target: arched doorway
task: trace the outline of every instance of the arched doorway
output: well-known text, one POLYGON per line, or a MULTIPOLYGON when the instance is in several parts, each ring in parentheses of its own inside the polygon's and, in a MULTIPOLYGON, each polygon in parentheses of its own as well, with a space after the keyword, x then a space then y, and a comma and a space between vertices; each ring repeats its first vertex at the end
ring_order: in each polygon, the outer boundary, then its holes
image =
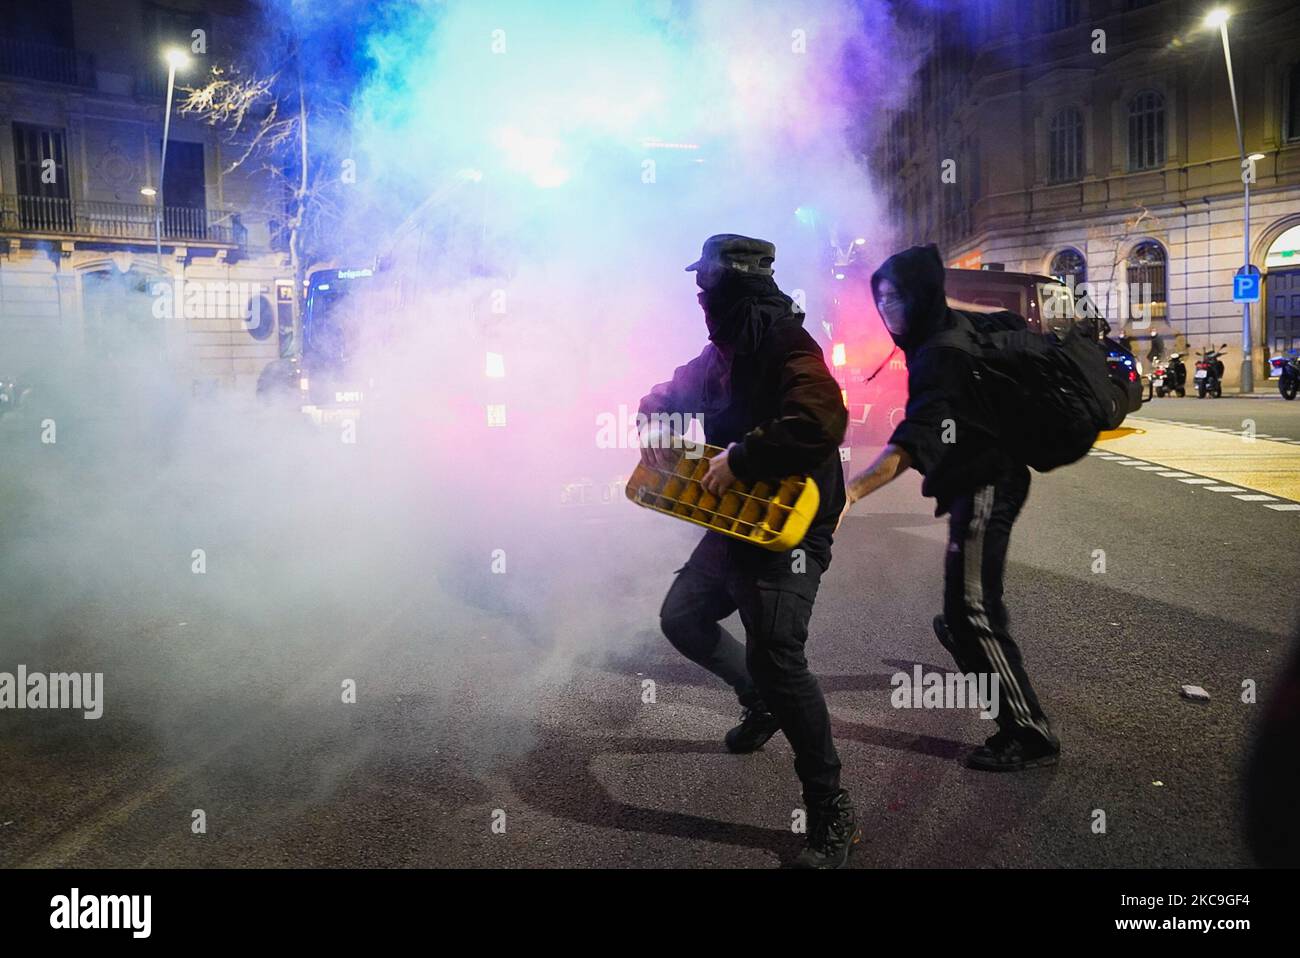
POLYGON ((154 284, 161 280, 156 274, 133 267, 121 271, 113 262, 81 272, 85 354, 88 362, 120 367, 152 366, 166 361, 166 316, 158 313, 154 284))
POLYGON ((1175 331, 1171 328, 1167 318, 1167 273, 1168 257, 1164 245, 1153 239, 1144 239, 1134 245, 1124 260, 1128 314, 1125 318, 1121 340, 1136 356, 1151 361, 1157 356, 1182 349, 1175 331))
POLYGON ((1265 357, 1287 353, 1291 350, 1300 350, 1300 219, 1295 219, 1291 226, 1286 226, 1269 241, 1264 252, 1264 287, 1263 294, 1262 341, 1265 357))

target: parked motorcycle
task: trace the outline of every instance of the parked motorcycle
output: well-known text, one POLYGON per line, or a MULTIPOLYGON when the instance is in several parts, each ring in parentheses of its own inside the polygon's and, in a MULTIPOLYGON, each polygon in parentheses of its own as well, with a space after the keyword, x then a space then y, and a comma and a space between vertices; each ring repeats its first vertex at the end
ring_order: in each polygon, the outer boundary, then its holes
POLYGON ((1163 397, 1170 395, 1185 396, 1186 368, 1179 353, 1174 353, 1167 361, 1157 358, 1153 360, 1154 367, 1151 379, 1153 395, 1163 397))
POLYGON ((1272 357, 1270 361, 1274 372, 1278 379, 1279 392, 1286 401, 1294 400, 1300 387, 1300 354, 1294 350, 1289 355, 1272 357))
POLYGON ((1225 368, 1221 358, 1227 346, 1225 342, 1217 350, 1210 348, 1197 353, 1200 358, 1196 363, 1194 377, 1198 398, 1204 398, 1207 394, 1214 398, 1219 398, 1222 394, 1222 380, 1225 368))

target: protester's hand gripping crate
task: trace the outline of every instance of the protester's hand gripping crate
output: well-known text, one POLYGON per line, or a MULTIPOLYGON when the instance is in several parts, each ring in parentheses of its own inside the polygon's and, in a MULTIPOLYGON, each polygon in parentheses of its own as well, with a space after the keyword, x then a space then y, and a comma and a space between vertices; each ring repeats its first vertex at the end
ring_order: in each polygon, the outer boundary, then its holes
POLYGON ((778 481, 734 482, 720 499, 704 490, 701 483, 713 456, 723 451, 720 447, 696 444, 691 450, 702 450, 703 456, 687 456, 682 449, 664 450, 673 465, 667 469, 654 468, 643 462, 638 465, 626 484, 626 495, 634 503, 772 551, 784 551, 794 548, 806 534, 819 507, 819 491, 811 477, 791 476, 778 481))

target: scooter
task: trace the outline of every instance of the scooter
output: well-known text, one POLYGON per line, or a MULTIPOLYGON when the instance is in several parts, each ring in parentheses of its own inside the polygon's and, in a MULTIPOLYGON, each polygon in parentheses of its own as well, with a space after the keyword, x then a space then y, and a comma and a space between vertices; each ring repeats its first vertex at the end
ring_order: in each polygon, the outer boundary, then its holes
POLYGON ((1156 395, 1163 397, 1175 394, 1180 397, 1185 396, 1186 368, 1179 353, 1173 353, 1167 362, 1157 360, 1160 382, 1155 382, 1153 376, 1153 388, 1156 395))
POLYGON ((1227 346, 1226 342, 1217 349, 1208 348, 1196 354, 1201 358, 1196 362, 1194 377, 1198 398, 1205 398, 1208 393, 1214 399, 1222 396, 1222 380, 1225 368, 1221 358, 1227 346))
POLYGON ((1294 400, 1300 390, 1300 361, 1297 351, 1293 350, 1289 355, 1272 357, 1270 361, 1278 381, 1279 392, 1286 401, 1294 400))
POLYGON ((1158 357, 1153 357, 1152 362, 1152 369, 1148 381, 1148 389, 1145 401, 1149 402, 1157 395, 1163 397, 1165 393, 1164 385, 1166 377, 1166 367, 1164 361, 1158 357))

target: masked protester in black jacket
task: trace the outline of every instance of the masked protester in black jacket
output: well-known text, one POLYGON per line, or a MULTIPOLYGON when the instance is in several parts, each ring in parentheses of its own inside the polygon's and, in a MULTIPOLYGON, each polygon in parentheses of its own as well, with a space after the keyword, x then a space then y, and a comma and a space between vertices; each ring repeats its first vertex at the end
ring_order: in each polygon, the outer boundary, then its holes
POLYGON ((840 787, 840 765, 822 692, 805 659, 804 646, 820 578, 830 563, 832 536, 846 498, 838 450, 848 422, 839 387, 826 367, 820 348, 803 328, 801 316, 771 278, 775 247, 767 242, 724 233, 706 240, 701 259, 686 269, 695 272, 710 341, 701 354, 644 397, 639 408, 651 423, 643 440, 645 461, 662 466, 670 439, 662 433, 663 414, 695 415, 701 419, 707 443, 726 448, 712 460, 702 485, 716 495, 735 480, 750 482, 798 474, 811 476, 820 490, 820 505, 807 536, 794 551, 776 553, 712 532, 706 533, 671 587, 660 613, 665 635, 681 653, 730 684, 744 709, 741 724, 726 734, 726 747, 735 754, 756 751, 780 729, 791 743, 808 813, 808 843, 795 864, 821 868, 842 866, 860 835, 848 793, 840 787), (738 610, 747 636, 743 646, 718 623, 738 610))
POLYGON ((935 245, 911 248, 889 258, 872 277, 872 290, 879 313, 908 363, 908 397, 905 416, 876 460, 848 483, 846 514, 851 505, 914 466, 924 477, 922 494, 936 498, 936 515, 949 514, 949 538, 945 562, 944 614, 934 619, 935 632, 963 672, 995 675, 997 732, 966 758, 970 767, 992 771, 1010 771, 1056 763, 1060 748, 1025 671, 1020 650, 1010 634, 1008 614, 1003 602, 1003 578, 1011 528, 1028 494, 1030 470, 1000 450, 995 439, 1013 424, 992 422, 989 404, 981 401, 978 362, 968 353, 939 341, 939 336, 959 320, 946 303, 943 262, 935 245))

